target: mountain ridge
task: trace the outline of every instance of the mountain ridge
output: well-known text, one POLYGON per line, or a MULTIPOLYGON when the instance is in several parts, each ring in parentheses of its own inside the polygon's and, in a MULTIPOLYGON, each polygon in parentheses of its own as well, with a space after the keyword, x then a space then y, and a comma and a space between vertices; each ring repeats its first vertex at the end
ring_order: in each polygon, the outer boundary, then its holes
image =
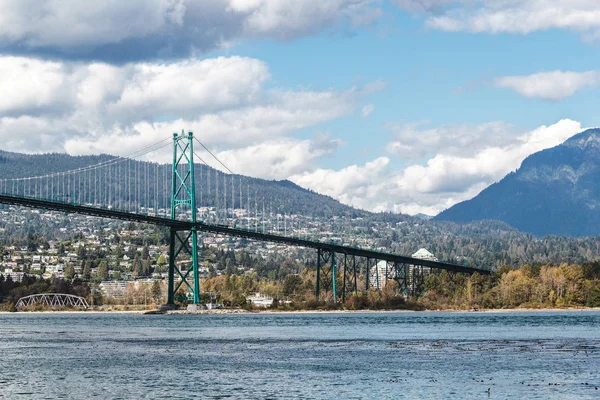
POLYGON ((600 164, 600 128, 592 128, 576 134, 559 145, 533 154, 525 158, 517 170, 508 174, 501 180, 491 185, 474 198, 460 203, 442 212, 434 218, 438 221, 450 221, 464 223, 479 220, 500 220, 518 229, 538 236, 557 235, 580 237, 600 234, 600 164))

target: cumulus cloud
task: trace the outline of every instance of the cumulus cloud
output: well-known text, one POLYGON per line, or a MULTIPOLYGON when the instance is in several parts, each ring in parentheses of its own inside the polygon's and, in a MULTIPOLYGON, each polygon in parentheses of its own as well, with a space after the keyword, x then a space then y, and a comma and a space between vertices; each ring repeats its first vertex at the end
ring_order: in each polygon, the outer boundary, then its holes
POLYGON ((498 0, 491 1, 482 0, 396 0, 395 2, 402 8, 409 11, 428 13, 426 25, 432 28, 448 31, 458 31, 496 33, 510 33, 525 34, 537 31, 559 28, 580 32, 586 36, 593 37, 600 34, 600 3, 595 0, 498 0))
MULTIPOLYGON (((474 146, 467 152, 439 146, 440 140, 436 138, 437 144, 433 153, 424 163, 412 163, 400 170, 391 169, 389 157, 382 157, 363 165, 352 165, 337 171, 321 169, 297 175, 291 178, 294 182, 332 196, 355 206, 375 211, 388 210, 413 214, 420 212, 433 215, 459 202, 473 197, 486 187, 519 167, 524 158, 535 152, 558 145, 581 130, 580 123, 570 120, 562 120, 550 126, 542 126, 529 132, 515 134, 515 129, 506 125, 508 131, 501 140, 496 140, 493 135, 485 136, 490 141, 488 145, 475 141, 474 146)), ((491 126, 492 130, 499 131, 503 125, 498 122, 474 127, 470 132, 483 132, 491 126)), ((431 130, 424 135, 435 138, 442 132, 453 132, 449 126, 439 130, 431 130)), ((419 141, 408 146, 419 146, 419 141)))
POLYGON ((43 0, 5 0, 0 3, 0 53, 21 55, 32 54, 63 58, 122 62, 139 60, 185 58, 249 38, 265 37, 280 40, 287 40, 316 33, 325 29, 343 29, 343 25, 354 26, 361 23, 369 23, 382 13, 370 0, 315 0, 293 1, 267 0, 141 0, 92 2, 43 0))
POLYGON ((0 96, 0 115, 17 115, 26 111, 33 113, 41 112, 45 109, 55 109, 60 108, 69 101, 63 88, 69 78, 68 74, 61 63, 46 62, 38 60, 15 57, 3 57, 0 62, 0 86, 2 90, 2 96, 0 96))
POLYGON ((325 169, 318 169, 311 171, 307 171, 290 177, 290 180, 299 185, 333 197, 346 204, 365 209, 372 210, 377 210, 378 197, 386 192, 385 176, 384 172, 390 161, 388 157, 380 157, 372 161, 368 162, 363 165, 350 165, 339 170, 325 169))
MULTIPOLYGON (((334 152, 340 144, 340 140, 324 137, 311 140, 300 140, 293 138, 285 138, 270 140, 238 149, 222 151, 217 155, 233 172, 241 173, 245 175, 256 176, 268 179, 286 179, 290 176, 312 169, 316 159, 334 152)), ((209 158, 205 158, 208 163, 209 158)))
POLYGON ((444 125, 439 127, 427 129, 422 127, 427 123, 423 122, 398 124, 387 124, 394 139, 386 145, 386 150, 391 154, 399 156, 403 159, 418 159, 428 155, 440 153, 449 154, 463 154, 466 148, 473 152, 489 147, 501 147, 513 141, 520 132, 510 125, 499 121, 472 126, 468 125, 444 125))
POLYGON ((562 100, 573 95, 578 91, 586 87, 592 87, 600 84, 600 71, 575 72, 565 71, 551 71, 538 73, 526 76, 507 76, 496 79, 495 86, 502 88, 508 88, 523 96, 533 98, 538 98, 555 101, 562 100))
POLYGON ((167 115, 175 112, 180 116, 187 117, 258 102, 266 81, 270 79, 268 68, 262 61, 243 57, 224 57, 202 60, 188 60, 165 64, 130 64, 120 67, 102 63, 87 64, 47 61, 30 58, 9 56, 0 58, 0 84, 3 94, 0 104, 0 113, 5 115, 16 114, 63 114, 70 110, 93 109, 112 121, 135 118, 142 119, 162 114, 167 115))
MULTIPOLYGON (((115 143, 119 143, 120 150, 132 151, 148 144, 156 142, 172 132, 180 131, 182 127, 195 133, 195 136, 208 146, 217 151, 221 149, 236 149, 286 136, 299 129, 317 125, 323 122, 335 119, 351 112, 355 109, 355 90, 340 92, 283 92, 277 91, 268 93, 269 101, 244 107, 228 109, 219 112, 202 115, 197 118, 150 122, 140 121, 132 125, 121 128, 115 127, 108 133, 89 134, 84 137, 76 136, 65 141, 64 146, 65 150, 73 154, 91 154, 99 152, 114 152, 115 143)), ((160 160, 169 161, 167 157, 160 160)))
MULTIPOLYGON (((291 137, 296 130, 315 126, 357 111, 359 102, 376 89, 374 84, 340 90, 295 90, 270 86, 271 76, 268 66, 260 60, 244 57, 223 57, 201 60, 191 59, 163 64, 136 63, 117 66, 104 63, 84 63, 64 61, 47 61, 24 57, 0 56, 0 84, 4 95, 0 100, 0 141, 4 150, 32 152, 66 151, 72 154, 126 154, 165 138, 182 129, 193 131, 202 142, 236 164, 234 158, 242 159, 259 155, 266 161, 254 170, 242 170, 262 177, 282 178, 300 171, 314 159, 331 153, 342 142, 320 135, 312 140, 296 140, 291 137), (284 154, 287 145, 290 149, 290 159, 282 161, 277 158, 284 154)), ((164 150, 148 155, 150 160, 170 161, 169 152, 164 150)))

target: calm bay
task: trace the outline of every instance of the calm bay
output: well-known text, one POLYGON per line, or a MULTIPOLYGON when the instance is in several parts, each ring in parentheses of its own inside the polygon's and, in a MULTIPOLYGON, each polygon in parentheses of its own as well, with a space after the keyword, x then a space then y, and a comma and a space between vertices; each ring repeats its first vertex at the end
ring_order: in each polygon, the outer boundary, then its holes
POLYGON ((539 311, 531 312, 446 313, 442 312, 324 313, 211 315, 154 315, 103 313, 28 313, 0 314, 0 398, 104 398, 117 399, 140 398, 267 399, 414 399, 418 398, 459 399, 571 399, 600 398, 600 311, 539 311))

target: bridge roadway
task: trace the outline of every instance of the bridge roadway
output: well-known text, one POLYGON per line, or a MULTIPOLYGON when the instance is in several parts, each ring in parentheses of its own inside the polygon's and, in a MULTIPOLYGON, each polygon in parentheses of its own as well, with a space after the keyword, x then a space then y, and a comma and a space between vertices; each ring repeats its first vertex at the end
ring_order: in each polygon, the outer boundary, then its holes
POLYGON ((464 266, 456 264, 420 259, 388 253, 309 240, 253 231, 221 225, 199 222, 195 223, 154 216, 138 214, 109 209, 78 205, 62 202, 58 202, 25 197, 11 196, 0 194, 0 203, 42 209, 81 214, 97 217, 115 219, 164 226, 179 231, 189 230, 194 226, 200 231, 270 242, 317 249, 348 255, 392 262, 409 264, 445 270, 453 272, 489 274, 488 270, 464 266))

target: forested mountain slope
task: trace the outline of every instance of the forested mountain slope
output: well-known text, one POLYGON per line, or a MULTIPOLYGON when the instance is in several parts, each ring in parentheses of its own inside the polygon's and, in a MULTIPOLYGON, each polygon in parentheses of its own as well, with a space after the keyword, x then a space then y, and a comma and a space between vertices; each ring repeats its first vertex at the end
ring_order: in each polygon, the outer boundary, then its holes
POLYGON ((519 169, 484 190, 475 198, 458 204, 440 213, 435 219, 439 221, 469 222, 477 220, 500 220, 520 230, 540 236, 553 234, 580 237, 600 234, 600 129, 590 129, 572 137, 560 145, 531 155, 525 159, 519 169))

